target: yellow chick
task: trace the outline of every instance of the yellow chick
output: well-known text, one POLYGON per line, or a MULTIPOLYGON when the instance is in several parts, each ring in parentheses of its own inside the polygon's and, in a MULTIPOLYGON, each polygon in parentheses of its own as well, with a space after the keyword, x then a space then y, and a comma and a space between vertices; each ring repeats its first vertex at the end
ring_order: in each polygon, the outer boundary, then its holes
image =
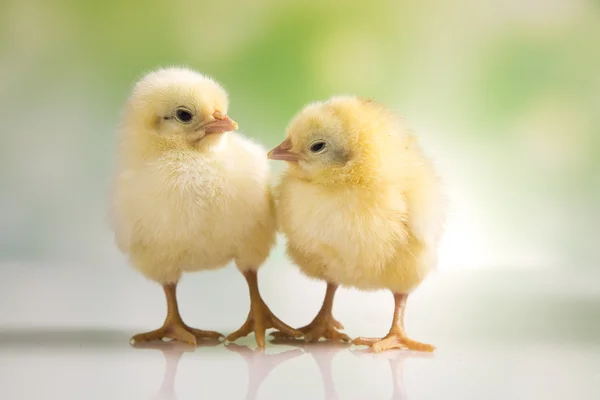
MULTIPOLYGON (((435 347, 408 339, 404 329, 404 313, 408 295, 420 284, 437 262, 437 246, 443 231, 445 202, 440 183, 431 162, 425 157, 413 135, 390 110, 374 102, 355 97, 335 97, 327 101, 308 105, 289 123, 286 140, 267 154, 270 159, 287 161, 288 166, 277 189, 278 194, 277 211, 280 228, 287 238, 287 253, 307 276, 328 282, 323 307, 310 324, 299 329, 310 342, 321 338, 346 340, 350 338, 336 330, 344 328, 332 317, 332 306, 336 288, 340 285, 366 290, 387 289, 394 293, 395 309, 391 330, 384 338, 356 338, 354 344, 371 346, 376 351, 397 348, 408 348, 414 350, 433 351, 435 347)), ((285 334, 278 333, 277 338, 284 338, 285 334)))
POLYGON ((117 245, 133 266, 148 278, 162 285, 166 298, 168 312, 163 326, 157 330, 136 335, 131 339, 137 342, 170 338, 193 344, 199 339, 220 337, 220 333, 189 328, 183 321, 178 311, 176 288, 183 273, 221 268, 233 260, 248 282, 252 308, 245 324, 227 338, 232 341, 255 330, 258 346, 264 346, 265 329, 273 327, 294 336, 302 335, 275 317, 261 298, 257 282, 257 270, 268 256, 275 241, 276 230, 274 204, 268 183, 269 177, 268 164, 262 147, 231 131, 237 129, 237 125, 228 115, 228 96, 224 89, 212 79, 186 68, 168 68, 149 73, 136 83, 123 111, 117 159, 118 163, 112 200, 112 217, 117 245))

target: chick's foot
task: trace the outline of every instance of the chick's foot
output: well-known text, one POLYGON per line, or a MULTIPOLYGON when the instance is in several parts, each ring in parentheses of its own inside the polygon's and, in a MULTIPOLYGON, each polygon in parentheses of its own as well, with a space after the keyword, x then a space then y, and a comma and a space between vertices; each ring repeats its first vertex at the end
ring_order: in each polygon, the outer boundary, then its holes
MULTIPOLYGON (((329 340, 347 342, 351 340, 349 336, 338 331, 344 329, 343 325, 334 318, 332 314, 332 310, 334 294, 337 289, 337 285, 332 284, 328 284, 324 301, 320 311, 311 323, 297 330, 303 333, 306 341, 311 342, 317 342, 321 337, 329 340)), ((290 339, 291 337, 282 332, 278 332, 271 334, 275 339, 280 340, 290 339)))
POLYGON ((288 337, 293 337, 295 338, 303 336, 301 332, 294 329, 289 326, 276 317, 261 299, 252 303, 251 308, 246 321, 241 328, 227 336, 226 340, 232 342, 253 332, 255 332, 257 346, 265 347, 265 338, 266 330, 270 328, 274 328, 278 330, 276 333, 284 333, 288 337))
POLYGON ((395 308, 392 325, 388 334, 383 338, 369 338, 359 337, 352 341, 352 344, 359 345, 366 345, 371 347, 374 352, 380 352, 385 350, 398 349, 404 349, 427 352, 434 352, 435 346, 415 341, 407 337, 404 328, 404 314, 407 296, 406 294, 394 294, 395 302, 395 308))
POLYGON ((151 341, 162 340, 167 338, 187 343, 196 346, 198 341, 208 339, 217 340, 223 337, 223 335, 217 332, 211 331, 207 331, 191 328, 186 325, 181 321, 166 321, 162 327, 153 331, 138 334, 132 337, 132 341, 135 343, 151 341))
POLYGON ((265 333, 267 329, 274 328, 285 334, 295 338, 303 336, 301 332, 290 327, 275 316, 265 303, 262 298, 258 289, 257 278, 257 274, 253 271, 243 273, 248 283, 250 294, 251 304, 251 308, 246 321, 241 328, 227 336, 226 340, 232 342, 255 331, 256 344, 260 347, 265 347, 265 333))
MULTIPOLYGON (((338 329, 343 329, 342 324, 335 320, 331 314, 323 314, 319 313, 311 323, 298 329, 304 335, 306 342, 317 342, 320 338, 324 338, 328 340, 347 342, 351 340, 349 336, 337 330, 338 329)), ((275 332, 271 335, 278 340, 283 340, 293 338, 289 335, 288 335, 283 332, 275 332)))
POLYGON ((217 332, 200 330, 187 326, 183 321, 179 313, 176 297, 176 284, 162 286, 167 300, 168 312, 165 321, 162 327, 153 331, 138 334, 132 337, 131 341, 134 343, 162 340, 167 338, 187 343, 196 346, 199 340, 207 339, 218 340, 224 336, 217 332))
POLYGON ((405 349, 417 351, 432 352, 436 349, 433 345, 423 343, 415 341, 407 337, 402 333, 391 333, 383 338, 368 338, 360 337, 353 340, 351 344, 360 345, 366 345, 371 347, 374 352, 380 352, 385 350, 398 349, 405 349))

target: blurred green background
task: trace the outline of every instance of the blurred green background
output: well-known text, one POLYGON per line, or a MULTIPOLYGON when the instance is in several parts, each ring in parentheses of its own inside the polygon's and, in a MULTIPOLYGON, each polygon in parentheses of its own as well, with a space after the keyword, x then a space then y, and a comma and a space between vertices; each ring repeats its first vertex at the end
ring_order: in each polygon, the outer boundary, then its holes
POLYGON ((181 0, 161 1, 1 0, 0 5, 0 112, 2 119, 0 154, 0 260, 70 264, 108 263, 118 258, 107 222, 107 191, 112 172, 114 142, 120 109, 134 81, 144 73, 160 66, 187 65, 219 80, 230 93, 230 114, 240 125, 240 130, 268 147, 280 142, 287 122, 305 103, 344 93, 354 93, 381 101, 399 112, 420 137, 427 152, 435 159, 451 199, 452 211, 442 249, 441 268, 536 267, 581 270, 599 269, 600 199, 600 6, 593 0, 424 1, 418 2, 372 0, 367 2, 232 0, 214 2, 181 0))

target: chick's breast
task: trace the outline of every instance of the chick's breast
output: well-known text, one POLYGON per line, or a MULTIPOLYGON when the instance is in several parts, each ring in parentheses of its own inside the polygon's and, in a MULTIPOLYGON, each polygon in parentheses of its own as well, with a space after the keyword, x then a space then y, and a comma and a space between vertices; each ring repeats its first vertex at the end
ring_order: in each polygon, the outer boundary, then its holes
POLYGON ((234 258, 245 264, 253 265, 264 261, 274 241, 275 231, 272 203, 268 189, 268 167, 259 147, 232 133, 215 151, 208 154, 180 151, 168 153, 136 170, 126 170, 117 178, 114 208, 117 240, 121 249, 130 255, 135 266, 141 269, 174 269, 189 271, 221 267, 234 258))
POLYGON ((375 193, 349 189, 333 190, 309 184, 289 176, 284 177, 279 188, 280 194, 278 211, 281 229, 288 238, 287 249, 290 256, 306 274, 312 277, 367 290, 393 287, 399 290, 409 290, 421 282, 423 274, 410 252, 418 250, 418 246, 407 225, 407 203, 400 191, 389 191, 375 193))

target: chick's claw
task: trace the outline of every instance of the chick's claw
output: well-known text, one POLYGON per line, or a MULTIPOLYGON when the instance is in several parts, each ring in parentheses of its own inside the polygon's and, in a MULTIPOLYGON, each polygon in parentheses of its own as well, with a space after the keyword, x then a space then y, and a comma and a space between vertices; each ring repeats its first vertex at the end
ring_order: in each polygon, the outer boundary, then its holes
POLYGON ((336 329, 343 329, 343 326, 338 322, 332 318, 328 319, 325 318, 321 319, 317 319, 307 326, 300 329, 304 334, 307 342, 317 342, 320 338, 324 338, 328 340, 347 342, 351 341, 349 336, 336 330, 336 329))
POLYGON ((228 342, 232 342, 242 337, 244 337, 251 333, 254 329, 253 320, 251 317, 251 312, 248 316, 247 320, 245 322, 239 329, 232 333, 227 336, 226 339, 228 342))
POLYGON ((290 327, 274 315, 265 303, 260 294, 256 271, 251 271, 242 272, 248 284, 251 306, 247 319, 241 328, 227 336, 227 341, 232 342, 251 333, 253 330, 255 333, 255 339, 258 346, 265 347, 265 333, 267 329, 274 328, 285 334, 295 338, 303 336, 301 332, 290 327))
POLYGON ((190 344, 196 346, 197 344, 197 339, 195 335, 190 332, 181 324, 165 324, 164 326, 156 330, 144 333, 138 334, 132 337, 132 341, 136 343, 153 341, 166 339, 167 338, 190 344))
POLYGON ((375 338, 359 337, 351 341, 351 344, 354 345, 360 346, 362 345, 371 347, 372 345, 381 340, 383 339, 379 338, 375 338))
POLYGON ((131 342, 136 343, 154 341, 159 341, 167 338, 190 344, 191 345, 196 346, 199 341, 207 339, 219 339, 223 337, 223 335, 217 332, 211 331, 207 331, 191 328, 186 325, 182 322, 177 321, 175 322, 167 321, 162 327, 156 330, 144 333, 138 334, 132 337, 131 342))
POLYGON ((343 330, 344 328, 344 327, 340 322, 332 318, 332 321, 334 326, 336 329, 343 330))
POLYGON ((275 316, 262 300, 260 300, 252 303, 250 314, 249 312, 246 322, 236 331, 227 336, 226 340, 232 342, 253 332, 255 332, 256 342, 259 347, 265 347, 265 333, 268 328, 275 328, 280 332, 275 332, 272 334, 280 333, 292 338, 298 338, 302 336, 303 333, 290 327, 275 316))
MULTIPOLYGON (((324 338, 328 340, 346 342, 350 342, 351 338, 347 335, 341 332, 339 332, 335 329, 343 329, 343 325, 332 317, 325 317, 317 316, 310 324, 298 329, 303 334, 306 341, 313 343, 319 341, 319 339, 324 338)), ((275 332, 271 334, 274 339, 279 340, 287 340, 292 339, 292 337, 282 332, 275 332)))
POLYGON ((432 352, 435 350, 435 346, 415 341, 403 335, 395 334, 390 334, 383 338, 366 338, 360 337, 353 340, 351 344, 358 345, 365 345, 371 347, 373 351, 377 353, 382 351, 394 349, 404 349, 427 352, 432 352))
POLYGON ((214 331, 207 331, 189 327, 189 326, 185 325, 186 329, 191 333, 198 339, 196 340, 203 340, 214 339, 219 340, 224 339, 224 335, 218 332, 214 331))

